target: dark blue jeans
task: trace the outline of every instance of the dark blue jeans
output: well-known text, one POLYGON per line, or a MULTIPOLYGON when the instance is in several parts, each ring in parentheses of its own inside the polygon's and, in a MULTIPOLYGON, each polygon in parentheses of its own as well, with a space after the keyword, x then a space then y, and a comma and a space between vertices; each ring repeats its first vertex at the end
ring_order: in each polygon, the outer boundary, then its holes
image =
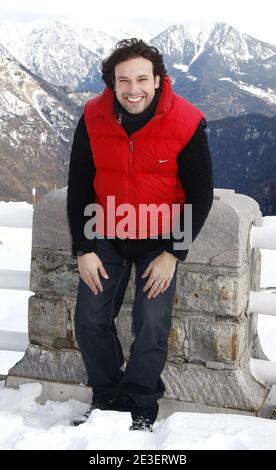
POLYGON ((150 262, 165 250, 161 247, 142 256, 134 261, 136 265, 136 290, 135 299, 132 311, 132 327, 135 338, 131 346, 130 357, 124 372, 121 370, 124 360, 121 344, 118 338, 114 320, 119 313, 130 278, 132 262, 123 260, 118 254, 107 239, 97 240, 97 254, 101 260, 110 278, 105 280, 99 273, 103 291, 95 295, 84 281, 79 277, 79 282, 75 315, 75 326, 77 339, 88 374, 88 383, 93 389, 94 398, 104 401, 113 398, 120 387, 128 394, 138 407, 150 407, 164 394, 165 388, 160 376, 166 361, 168 349, 168 338, 171 326, 171 315, 176 284, 177 262, 175 272, 168 289, 154 298, 148 299, 143 289, 149 277, 142 279, 141 276, 150 262))

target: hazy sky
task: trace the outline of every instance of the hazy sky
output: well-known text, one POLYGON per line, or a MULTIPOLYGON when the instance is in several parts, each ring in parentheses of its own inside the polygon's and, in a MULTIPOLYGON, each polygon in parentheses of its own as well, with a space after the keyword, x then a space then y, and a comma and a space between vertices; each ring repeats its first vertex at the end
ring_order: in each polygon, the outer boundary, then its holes
POLYGON ((258 2, 246 0, 232 0, 228 2, 221 0, 161 0, 157 1, 151 0, 140 0, 136 2, 132 0, 109 0, 97 1, 98 6, 91 0, 47 0, 47 2, 38 2, 38 0, 1 0, 0 7, 0 21, 10 20, 15 21, 30 21, 43 16, 53 19, 65 19, 72 18, 81 20, 87 24, 105 23, 116 27, 116 21, 121 24, 129 23, 154 34, 173 24, 207 24, 219 21, 227 22, 233 26, 258 38, 276 44, 275 22, 276 14, 276 2, 271 0, 262 0, 258 2))

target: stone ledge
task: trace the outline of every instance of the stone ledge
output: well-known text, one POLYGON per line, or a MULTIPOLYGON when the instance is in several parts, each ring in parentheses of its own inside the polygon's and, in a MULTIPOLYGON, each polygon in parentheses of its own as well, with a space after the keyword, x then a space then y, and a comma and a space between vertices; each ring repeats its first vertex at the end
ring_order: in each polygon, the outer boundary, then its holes
POLYGON ((204 365, 188 363, 189 364, 175 364, 167 363, 163 372, 162 376, 166 389, 164 397, 181 401, 212 406, 218 406, 251 412, 257 415, 259 411, 263 406, 271 387, 265 385, 255 379, 252 374, 249 361, 237 369, 231 370, 222 370, 206 368, 204 365))
MULTIPOLYGON (((179 400, 163 398, 159 400, 159 407, 158 420, 167 418, 176 412, 210 413, 237 414, 252 416, 256 416, 268 419, 275 419, 274 415, 274 411, 276 403, 275 398, 275 391, 274 391, 273 400, 270 393, 265 403, 258 413, 255 412, 222 407, 220 406, 212 406, 196 403, 179 401, 179 400)), ((47 400, 63 402, 69 400, 77 400, 84 403, 90 404, 92 397, 92 389, 85 385, 60 383, 43 380, 38 381, 42 386, 42 394, 35 400, 40 404, 44 404, 47 400)), ((37 380, 28 378, 12 376, 7 378, 6 387, 9 388, 17 388, 21 385, 28 383, 38 383, 37 380)))
MULTIPOLYGON (((271 388, 255 379, 252 374, 249 362, 243 364, 237 369, 220 370, 207 368, 203 365, 190 363, 179 364, 167 362, 162 375, 166 390, 164 398, 176 400, 186 403, 192 403, 197 406, 209 406, 248 412, 255 415, 260 412, 269 394, 271 388)), ((6 386, 14 386, 22 380, 26 381, 63 383, 70 386, 85 384, 88 377, 79 351, 41 349, 39 346, 30 345, 27 350, 23 359, 10 370, 6 382, 6 386)))
MULTIPOLYGON (((42 386, 42 392, 36 401, 41 404, 44 404, 47 400, 64 402, 65 401, 73 399, 89 404, 91 403, 92 395, 92 391, 90 387, 76 384, 69 384, 53 382, 44 380, 40 380, 39 382, 42 386)), ((256 416, 256 414, 252 412, 241 410, 192 403, 182 402, 178 400, 163 398, 159 400, 159 406, 160 406, 157 420, 165 419, 167 418, 176 412, 211 413, 224 413, 239 414, 251 416, 256 416)), ((9 377, 7 382, 6 387, 11 388, 17 388, 21 385, 28 383, 37 383, 37 380, 20 377, 9 377)))

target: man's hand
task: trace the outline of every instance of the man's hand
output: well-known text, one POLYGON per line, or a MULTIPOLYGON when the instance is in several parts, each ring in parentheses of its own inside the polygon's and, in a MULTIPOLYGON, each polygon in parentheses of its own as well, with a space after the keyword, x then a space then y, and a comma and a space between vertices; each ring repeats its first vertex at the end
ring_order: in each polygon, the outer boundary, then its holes
POLYGON ((78 267, 80 276, 84 282, 88 285, 95 295, 97 295, 98 291, 104 291, 98 274, 98 270, 104 278, 108 279, 108 276, 100 259, 96 254, 97 253, 91 252, 93 253, 88 253, 78 257, 78 267))
POLYGON ((150 274, 150 276, 146 283, 144 287, 143 292, 149 291, 147 298, 155 298, 159 293, 163 293, 168 288, 173 277, 176 265, 177 259, 175 256, 165 251, 153 260, 148 266, 144 272, 141 277, 144 278, 150 274))

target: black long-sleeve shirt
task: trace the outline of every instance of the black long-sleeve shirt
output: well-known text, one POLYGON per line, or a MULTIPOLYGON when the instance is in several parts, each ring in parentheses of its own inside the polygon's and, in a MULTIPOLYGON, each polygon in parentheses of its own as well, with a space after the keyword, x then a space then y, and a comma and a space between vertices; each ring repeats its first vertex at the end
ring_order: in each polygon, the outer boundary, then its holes
MULTIPOLYGON (((72 240, 72 255, 77 256, 78 252, 87 253, 96 250, 96 240, 88 240, 84 234, 84 226, 88 219, 84 214, 84 208, 95 201, 95 194, 93 186, 93 181, 96 170, 83 114, 78 123, 74 136, 72 147, 69 170, 67 201, 67 212, 72 240)), ((192 204, 192 240, 194 240, 200 231, 207 217, 213 202, 213 182, 212 163, 205 130, 206 125, 205 120, 202 120, 189 142, 177 157, 178 169, 178 176, 186 194, 185 204, 192 204)), ((139 256, 162 245, 166 251, 170 252, 180 260, 185 260, 189 250, 175 250, 174 242, 182 242, 173 238, 172 233, 170 239, 146 239, 136 240, 132 239, 122 240, 118 238, 110 240, 117 252, 123 257, 130 259, 134 259, 139 256)), ((159 94, 157 92, 155 98, 147 109, 138 115, 129 114, 120 104, 115 97, 114 102, 114 112, 116 116, 120 115, 122 124, 127 134, 129 135, 142 127, 154 116, 159 94)), ((183 219, 179 225, 183 228, 183 219)))

